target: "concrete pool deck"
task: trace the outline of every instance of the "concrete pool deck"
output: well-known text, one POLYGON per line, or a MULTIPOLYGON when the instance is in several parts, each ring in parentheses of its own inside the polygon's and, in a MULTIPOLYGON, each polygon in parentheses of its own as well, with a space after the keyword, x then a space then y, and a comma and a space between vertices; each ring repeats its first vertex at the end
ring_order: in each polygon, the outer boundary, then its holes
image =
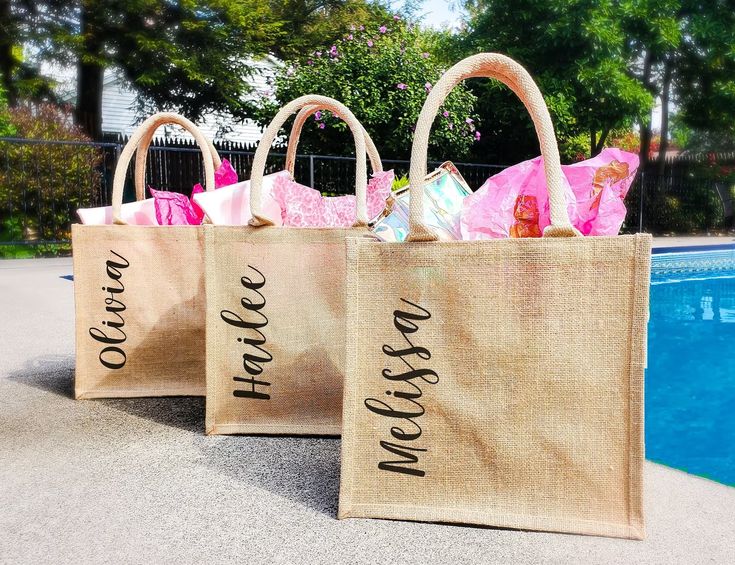
POLYGON ((204 436, 204 399, 180 398, 76 401, 72 399, 74 364, 73 282, 59 278, 72 272, 70 259, 0 261, 0 311, 2 315, 0 359, 0 563, 237 563, 245 565, 265 563, 613 563, 618 564, 731 563, 735 552, 735 489, 647 461, 645 471, 646 541, 635 541, 470 527, 355 519, 342 521, 335 519, 339 478, 339 439, 204 436))
POLYGON ((669 237, 661 236, 653 237, 653 249, 658 250, 666 248, 699 247, 722 246, 728 246, 735 245, 735 236, 673 236, 669 237))

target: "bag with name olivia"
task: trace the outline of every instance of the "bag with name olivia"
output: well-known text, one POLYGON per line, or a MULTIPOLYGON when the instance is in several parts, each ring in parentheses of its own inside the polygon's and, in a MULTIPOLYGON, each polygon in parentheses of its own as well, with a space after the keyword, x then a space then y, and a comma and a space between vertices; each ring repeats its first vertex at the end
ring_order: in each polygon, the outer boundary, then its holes
POLYGON ((347 345, 339 518, 365 517, 479 524, 492 526, 638 538, 644 537, 642 498, 643 432, 643 384, 651 236, 582 237, 570 224, 564 196, 559 155, 550 116, 537 86, 522 66, 499 54, 478 54, 455 65, 435 84, 420 114, 413 143, 410 173, 410 234, 406 243, 386 243, 354 238, 348 241, 347 274, 347 345), (520 97, 534 122, 543 153, 552 220, 543 237, 478 241, 441 241, 424 223, 421 179, 426 175, 428 137, 433 120, 447 94, 462 80, 472 77, 496 77, 520 97))
MULTIPOLYGON (((304 96, 293 101, 280 110, 264 133, 254 158, 250 183, 250 206, 253 218, 248 226, 205 226, 206 293, 207 297, 206 332, 207 379, 206 430, 209 434, 250 433, 339 435, 341 431, 341 412, 344 369, 344 327, 345 241, 347 237, 368 234, 367 204, 366 138, 363 128, 348 109, 334 99, 318 96, 304 96), (279 131, 289 117, 301 108, 315 108, 335 112, 349 125, 356 144, 356 214, 352 227, 316 228, 281 226, 265 214, 261 206, 264 170, 268 152, 279 131)), ((371 159, 375 173, 383 171, 377 152, 371 149, 371 159)))
POLYGON ((101 225, 73 224, 72 231, 76 317, 76 357, 75 398, 103 398, 182 395, 204 395, 204 328, 203 227, 191 225, 128 225, 136 218, 124 215, 122 201, 126 172, 133 153, 138 151, 135 178, 137 199, 144 198, 145 161, 141 156, 147 149, 156 128, 165 124, 178 124, 193 134, 203 154, 206 190, 214 190, 214 172, 220 161, 211 144, 191 122, 176 114, 162 113, 150 117, 136 130, 119 157, 114 176, 112 200, 112 223, 101 225))

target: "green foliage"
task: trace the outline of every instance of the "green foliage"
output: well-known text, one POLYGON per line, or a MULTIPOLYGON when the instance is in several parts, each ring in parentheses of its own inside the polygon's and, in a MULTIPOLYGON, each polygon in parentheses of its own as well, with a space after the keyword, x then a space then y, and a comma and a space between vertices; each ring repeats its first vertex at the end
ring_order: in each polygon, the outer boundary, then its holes
MULTIPOLYGON (((265 97, 261 100, 256 118, 261 125, 266 125, 282 105, 293 99, 306 94, 318 94, 332 97, 344 103, 356 116, 371 135, 384 158, 408 158, 410 151, 414 127, 428 91, 442 73, 443 68, 427 51, 424 33, 400 20, 392 18, 382 25, 373 24, 356 26, 341 39, 316 51, 307 57, 285 64, 275 76, 275 101, 265 97)), ((435 121, 428 153, 435 159, 459 159, 467 156, 472 145, 480 135, 476 129, 473 111, 474 96, 463 86, 459 86, 450 94, 435 121)), ((327 154, 354 154, 353 144, 346 134, 347 128, 342 121, 325 112, 317 116, 304 129, 301 145, 303 151, 327 154), (335 136, 335 129, 343 134, 335 136)))
MULTIPOLYGON (((609 132, 627 126, 648 113, 653 106, 653 98, 650 92, 630 74, 626 32, 620 18, 619 3, 612 0, 517 0, 511 3, 498 0, 477 0, 469 3, 469 33, 463 44, 466 54, 482 51, 494 51, 508 54, 526 67, 538 83, 545 97, 554 121, 564 160, 578 159, 586 137, 586 154, 600 150, 609 132)), ((485 118, 492 118, 493 125, 483 125, 487 135, 473 153, 479 157, 484 155, 496 162, 513 163, 538 154, 538 146, 531 122, 522 106, 505 86, 485 82, 473 82, 473 91, 479 96, 478 113, 485 118)))
POLYGON ((398 177, 394 178, 391 188, 393 192, 397 191, 409 185, 410 181, 407 175, 405 175, 398 177))
POLYGON ((8 109, 4 90, 0 86, 0 137, 10 137, 15 135, 16 131, 11 122, 11 118, 8 109))
MULTIPOLYGON (((352 20, 376 21, 389 15, 383 3, 375 0, 185 0, 174 2, 155 0, 122 1, 118 0, 39 0, 35 2, 11 0, 13 10, 8 14, 1 13, 5 3, 0 2, 0 16, 8 22, 0 28, 0 44, 33 44, 37 59, 77 65, 82 94, 76 109, 77 123, 83 124, 92 135, 98 135, 99 113, 98 100, 103 68, 118 68, 141 94, 141 113, 148 113, 153 110, 176 110, 196 121, 209 114, 228 114, 240 119, 249 117, 253 75, 260 72, 257 61, 270 54, 280 57, 291 57, 313 49, 317 44, 339 38, 352 20)), ((18 60, 3 69, 3 80, 13 85, 15 94, 48 101, 48 83, 34 68, 18 60)))
POLYGON ((681 42, 674 61, 676 66, 675 83, 679 123, 690 130, 691 149, 731 149, 735 144, 735 4, 730 0, 712 0, 705 2, 682 0, 680 25, 682 29, 681 42))
MULTIPOLYGON (((69 239, 71 224, 78 208, 99 205, 102 156, 98 148, 82 145, 60 144, 41 144, 35 145, 0 141, 0 155, 3 160, 0 170, 0 200, 3 204, 0 220, 0 241, 35 240, 45 240, 49 241, 69 239)), ((11 122, 20 138, 56 141, 89 141, 78 128, 72 125, 69 113, 51 105, 44 105, 35 107, 20 106, 10 110, 11 122)))
POLYGON ((270 0, 271 11, 275 19, 284 23, 284 29, 287 33, 280 41, 273 45, 273 54, 284 60, 295 60, 325 44, 331 44, 342 38, 353 23, 358 22, 378 25, 391 17, 391 13, 383 3, 360 0, 270 0))
POLYGON ((158 0, 138 0, 134 2, 112 2, 108 0, 89 0, 84 2, 85 35, 81 35, 74 26, 56 35, 53 42, 56 50, 81 57, 83 62, 101 67, 113 66, 121 68, 131 82, 151 105, 159 109, 175 109, 198 121, 206 113, 229 112, 236 116, 244 116, 246 112, 245 96, 251 89, 250 83, 254 68, 250 57, 265 56, 270 47, 283 38, 282 22, 275 20, 267 4, 259 0, 190 0, 178 2, 162 2, 158 0))

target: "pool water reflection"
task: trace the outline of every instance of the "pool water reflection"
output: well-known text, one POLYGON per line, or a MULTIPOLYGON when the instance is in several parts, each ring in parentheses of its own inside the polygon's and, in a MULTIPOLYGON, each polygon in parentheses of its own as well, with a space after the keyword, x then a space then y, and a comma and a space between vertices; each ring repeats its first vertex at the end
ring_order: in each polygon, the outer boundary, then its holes
POLYGON ((648 459, 735 486, 735 250, 700 252, 653 255, 648 366, 646 373, 646 455, 648 459))

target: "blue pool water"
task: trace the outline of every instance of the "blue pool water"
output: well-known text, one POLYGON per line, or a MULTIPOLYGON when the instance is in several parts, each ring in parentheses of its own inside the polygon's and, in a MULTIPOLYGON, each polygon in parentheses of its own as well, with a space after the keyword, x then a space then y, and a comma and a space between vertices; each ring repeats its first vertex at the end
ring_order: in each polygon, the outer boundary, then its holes
POLYGON ((721 250, 654 254, 652 262, 648 362, 646 374, 646 455, 648 459, 727 484, 735 486, 735 248, 721 250))

